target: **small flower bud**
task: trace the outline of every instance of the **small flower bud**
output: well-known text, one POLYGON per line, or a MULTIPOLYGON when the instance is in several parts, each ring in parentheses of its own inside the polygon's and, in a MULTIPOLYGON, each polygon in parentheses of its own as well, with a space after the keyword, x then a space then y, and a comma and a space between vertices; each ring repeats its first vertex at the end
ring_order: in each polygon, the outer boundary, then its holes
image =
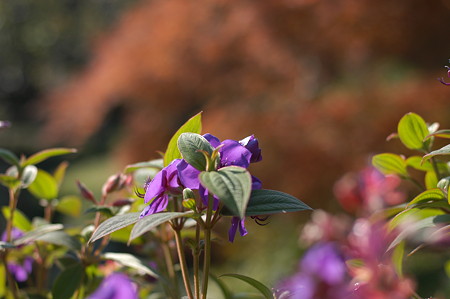
POLYGON ((132 199, 126 198, 124 199, 119 199, 113 202, 112 205, 112 206, 117 207, 121 207, 127 205, 131 205, 134 201, 132 199))
POLYGON ((195 199, 195 195, 193 191, 189 188, 185 188, 183 191, 183 198, 184 200, 191 199, 195 199))
POLYGON ((446 195, 448 192, 448 191, 450 183, 450 177, 445 177, 438 182, 437 187, 443 191, 446 195))
POLYGON ((102 196, 105 196, 110 193, 116 191, 120 190, 124 187, 127 180, 127 176, 124 175, 119 173, 114 175, 110 176, 105 183, 102 188, 102 196))
POLYGON ((196 203, 194 199, 184 199, 182 202, 183 207, 187 208, 188 209, 195 210, 196 206, 196 203))
POLYGON ((78 180, 77 181, 77 185, 83 197, 84 198, 94 203, 95 204, 97 203, 95 198, 92 192, 82 183, 78 180))

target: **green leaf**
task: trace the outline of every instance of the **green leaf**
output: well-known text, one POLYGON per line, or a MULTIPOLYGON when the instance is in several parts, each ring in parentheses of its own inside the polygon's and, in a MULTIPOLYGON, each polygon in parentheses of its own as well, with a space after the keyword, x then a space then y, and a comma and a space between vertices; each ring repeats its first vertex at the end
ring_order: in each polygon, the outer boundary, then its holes
POLYGON ((67 168, 69 165, 70 164, 66 161, 64 161, 60 163, 55 170, 53 176, 54 178, 57 183, 58 187, 60 187, 64 179, 67 168))
POLYGON ((252 182, 251 175, 245 168, 234 166, 230 166, 228 167, 223 167, 217 171, 205 172, 200 173, 199 177, 201 184, 220 199, 224 204, 233 214, 238 216, 242 219, 244 218, 247 205, 250 198, 252 182))
POLYGON ((423 160, 424 162, 431 158, 435 156, 444 155, 450 155, 450 144, 449 144, 437 150, 431 152, 423 156, 423 160))
POLYGON ((81 212, 82 204, 80 199, 76 196, 65 196, 57 203, 56 210, 61 213, 74 217, 76 217, 80 216, 81 212))
POLYGON ((139 259, 133 255, 125 253, 115 253, 109 252, 102 255, 103 258, 106 259, 115 261, 124 266, 126 266, 134 269, 137 270, 142 273, 149 275, 153 277, 158 278, 158 275, 154 272, 148 267, 139 259))
POLYGON ((73 148, 52 148, 54 149, 49 149, 41 151, 32 155, 22 163, 22 166, 31 165, 37 164, 51 157, 63 155, 77 152, 77 150, 73 148))
POLYGON ((391 220, 388 224, 388 230, 391 231, 400 225, 400 224, 405 223, 411 219, 415 221, 418 219, 423 219, 429 217, 443 214, 444 212, 440 210, 436 209, 428 208, 426 207, 422 209, 417 207, 413 207, 415 208, 409 208, 403 211, 398 214, 393 218, 391 220))
POLYGON ((12 152, 6 149, 4 149, 0 148, 0 158, 4 160, 6 162, 12 165, 19 166, 19 158, 12 152))
POLYGON ((255 288, 261 292, 266 299, 272 299, 274 298, 271 290, 266 286, 260 282, 250 277, 238 274, 224 274, 218 277, 231 277, 236 278, 247 283, 255 288))
POLYGON ((438 179, 435 172, 433 171, 427 171, 425 175, 425 185, 427 189, 432 189, 437 187, 438 179))
POLYGON ((430 134, 426 136, 426 139, 428 139, 432 137, 436 137, 450 139, 450 131, 449 129, 445 129, 443 130, 439 130, 430 134))
POLYGON ((84 214, 94 213, 99 212, 104 215, 108 217, 115 216, 113 215, 117 213, 117 209, 116 207, 108 206, 93 206, 91 207, 85 211, 84 210, 84 214))
MULTIPOLYGON (((30 222, 26 216, 19 210, 15 209, 14 213, 13 222, 13 227, 15 227, 25 232, 29 231, 33 228, 30 222)), ((11 215, 10 208, 7 206, 3 206, 2 209, 2 213, 5 219, 10 219, 11 215)))
POLYGON ((0 241, 0 251, 4 250, 5 249, 15 248, 16 246, 14 244, 2 241, 0 241))
POLYGON ((393 174, 399 175, 401 177, 407 177, 409 176, 406 168, 407 164, 404 158, 398 155, 390 153, 384 153, 376 155, 372 158, 372 163, 374 167, 375 167, 381 172, 386 175, 393 174))
POLYGON ((28 191, 32 194, 39 199, 53 200, 53 199, 57 198, 59 189, 58 184, 54 177, 47 172, 39 168, 36 178, 32 184, 28 187, 28 191))
POLYGON ((42 225, 28 232, 23 236, 20 238, 16 239, 13 243, 17 246, 26 244, 32 242, 36 240, 40 237, 48 233, 60 230, 61 230, 65 227, 61 224, 45 224, 47 225, 42 225))
POLYGON ((53 244, 66 247, 75 251, 81 249, 81 243, 75 238, 62 231, 53 231, 45 234, 36 238, 37 241, 42 241, 53 244))
POLYGON ((399 137, 402 142, 407 148, 415 150, 426 149, 427 147, 424 143, 424 139, 429 133, 428 127, 423 119, 418 115, 414 113, 409 113, 402 117, 398 125, 398 133, 399 137))
POLYGON ((403 277, 403 262, 405 247, 405 242, 403 241, 399 243, 395 248, 392 255, 392 261, 397 274, 398 274, 399 277, 403 277))
POLYGON ((427 201, 443 200, 445 199, 445 195, 442 191, 442 190, 436 188, 434 189, 429 189, 423 192, 418 195, 412 200, 407 204, 407 207, 411 206, 415 204, 427 201))
POLYGON ((280 213, 293 212, 305 210, 312 210, 309 206, 293 196, 279 191, 264 189, 258 190, 252 190, 249 202, 248 203, 245 215, 248 216, 253 216, 280 213))
POLYGON ((62 271, 56 279, 54 283, 52 288, 52 292, 53 298, 62 299, 70 299, 80 285, 83 277, 84 269, 83 265, 79 263, 73 265, 68 267, 62 271))
POLYGON ((21 181, 20 180, 13 176, 2 174, 0 174, 0 183, 6 187, 10 189, 14 189, 18 187, 21 183, 21 181))
POLYGON ((132 164, 126 166, 123 172, 123 173, 128 174, 133 172, 139 169, 144 168, 155 168, 159 170, 160 170, 164 167, 163 163, 163 159, 157 159, 153 160, 145 162, 140 162, 132 164))
POLYGON ((193 214, 193 212, 189 211, 187 212, 174 212, 158 213, 146 216, 138 220, 132 229, 129 241, 130 243, 134 239, 151 230, 157 226, 167 221, 177 218, 193 214))
POLYGON ((423 171, 433 171, 433 167, 431 163, 428 161, 422 163, 422 157, 420 156, 412 156, 408 158, 407 157, 406 162, 407 166, 409 166, 418 170, 423 171))
POLYGON ((184 124, 183 124, 173 136, 170 141, 166 150, 164 157, 164 166, 168 166, 173 160, 177 159, 182 158, 182 156, 178 148, 177 142, 179 138, 182 133, 195 133, 200 134, 202 129, 202 123, 201 121, 202 111, 191 118, 184 124))
POLYGON ((4 298, 4 297, 6 294, 6 287, 7 283, 6 282, 6 272, 5 267, 3 263, 1 263, 0 266, 0 298, 4 298))
POLYGON ((112 217, 103 222, 99 226, 94 232, 91 237, 88 243, 91 243, 122 228, 132 224, 139 220, 140 212, 135 212, 133 213, 129 213, 112 217))
POLYGON ((27 165, 23 170, 21 178, 22 183, 20 187, 24 189, 30 186, 33 183, 37 176, 38 170, 36 166, 32 165, 27 165))
POLYGON ((206 170, 206 159, 204 155, 201 151, 205 152, 210 155, 211 155, 214 149, 208 141, 202 136, 198 134, 192 133, 182 133, 178 139, 178 148, 184 160, 195 168, 201 171, 206 170))
POLYGON ((214 275, 210 273, 209 274, 210 278, 214 281, 222 292, 224 299, 232 299, 234 298, 233 295, 225 283, 224 283, 214 275))

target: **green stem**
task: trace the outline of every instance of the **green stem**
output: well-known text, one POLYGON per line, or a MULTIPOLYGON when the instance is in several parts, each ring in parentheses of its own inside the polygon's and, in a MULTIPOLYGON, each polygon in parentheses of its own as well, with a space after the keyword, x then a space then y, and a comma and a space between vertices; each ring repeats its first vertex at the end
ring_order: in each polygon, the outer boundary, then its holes
POLYGON ((194 280, 194 289, 195 297, 196 299, 200 299, 200 286, 199 273, 199 269, 200 251, 201 253, 200 244, 200 225, 198 222, 196 225, 195 246, 193 250, 193 260, 194 280))
POLYGON ((204 259, 203 272, 202 299, 207 299, 208 282, 210 265, 211 257, 211 234, 212 224, 211 226, 212 220, 212 212, 214 201, 213 196, 209 195, 208 205, 206 217, 206 221, 204 229, 205 229, 204 236, 205 240, 204 259))
POLYGON ((183 281, 186 291, 187 295, 189 299, 194 299, 191 288, 190 284, 188 271, 184 252, 182 244, 180 229, 180 228, 174 226, 176 246, 182 273, 183 281))
POLYGON ((436 159, 434 157, 430 157, 432 158, 430 159, 433 167, 433 169, 435 173, 438 180, 438 182, 441 178, 441 175, 438 168, 436 159))

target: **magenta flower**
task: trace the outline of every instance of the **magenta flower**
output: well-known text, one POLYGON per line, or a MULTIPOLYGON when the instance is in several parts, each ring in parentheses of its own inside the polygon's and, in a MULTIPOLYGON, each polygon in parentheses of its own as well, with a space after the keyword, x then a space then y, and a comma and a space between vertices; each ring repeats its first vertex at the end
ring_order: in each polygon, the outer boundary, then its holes
POLYGON ((146 203, 151 202, 142 212, 140 216, 141 218, 145 216, 157 213, 165 210, 168 204, 168 194, 181 194, 183 187, 180 183, 178 177, 178 171, 177 166, 181 163, 182 159, 176 159, 167 166, 157 173, 155 177, 149 182, 145 188, 146 190, 144 197, 144 202, 146 203))
POLYGON ((138 299, 136 288, 127 276, 121 273, 113 273, 103 280, 103 281, 97 290, 87 298, 90 299, 121 299, 125 298, 130 299, 138 299))

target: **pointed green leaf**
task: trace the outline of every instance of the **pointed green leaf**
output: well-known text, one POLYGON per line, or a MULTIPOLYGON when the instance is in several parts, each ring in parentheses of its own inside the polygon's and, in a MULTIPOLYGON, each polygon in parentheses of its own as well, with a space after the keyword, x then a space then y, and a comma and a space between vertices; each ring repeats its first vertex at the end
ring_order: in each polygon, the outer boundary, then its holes
POLYGON ((19 166, 19 158, 12 152, 6 149, 4 149, 0 148, 0 158, 4 160, 6 162, 12 165, 19 166))
POLYGON ((83 264, 77 263, 68 267, 62 271, 56 279, 54 283, 52 288, 52 292, 53 298, 64 299, 70 299, 80 285, 83 277, 84 269, 83 264))
POLYGON ((106 259, 115 261, 124 266, 126 266, 134 269, 137 270, 142 273, 149 275, 153 277, 158 278, 158 275, 154 272, 139 259, 133 255, 125 253, 115 253, 109 252, 102 255, 103 258, 106 259))
POLYGON ((272 299, 274 298, 271 290, 266 286, 260 282, 250 277, 238 274, 224 274, 220 276, 219 277, 219 278, 224 277, 231 277, 236 278, 247 283, 255 288, 263 294, 264 298, 268 299, 272 299))
POLYGON ((66 247, 69 249, 76 250, 74 251, 81 249, 81 243, 75 238, 62 231, 54 231, 47 233, 36 238, 37 241, 43 241, 49 243, 66 247))
POLYGON ((450 155, 450 144, 445 146, 440 149, 433 151, 427 154, 423 157, 423 160, 424 162, 431 158, 435 156, 444 155, 450 155))
POLYGON ((39 199, 53 200, 53 199, 57 198, 58 194, 58 186, 57 182, 53 176, 47 172, 41 169, 39 169, 36 177, 32 184, 28 187, 28 191, 32 194, 39 199))
POLYGON ((28 232, 23 236, 20 238, 16 239, 13 243, 17 246, 26 244, 34 241, 40 237, 48 233, 60 230, 64 228, 65 227, 61 224, 45 224, 47 225, 42 225, 28 232))
MULTIPOLYGON (((32 229, 32 225, 28 219, 20 210, 16 209, 14 211, 13 223, 13 227, 15 227, 25 232, 29 231, 32 229)), ((10 210, 8 206, 3 206, 2 209, 2 213, 5 219, 10 219, 11 215, 10 210)))
POLYGON ((57 183, 58 187, 60 187, 64 179, 67 168, 69 165, 70 164, 66 161, 64 161, 60 163, 55 170, 53 176, 54 178, 57 183))
POLYGON ((217 171, 205 172, 200 173, 199 178, 202 185, 209 190, 212 194, 216 195, 233 214, 238 216, 242 219, 244 218, 247 205, 250 198, 252 182, 251 175, 245 168, 235 166, 223 167, 217 171))
POLYGON ((261 189, 259 190, 252 190, 249 202, 248 203, 245 215, 250 216, 265 215, 279 213, 293 212, 305 210, 312 210, 309 206, 293 196, 276 190, 261 189))
POLYGON ((409 113, 402 117, 398 125, 398 131, 399 137, 402 142, 407 148, 415 150, 426 149, 424 142, 425 137, 428 136, 429 132, 428 128, 424 120, 418 115, 414 113, 409 113))
POLYGON ((6 187, 12 189, 18 188, 21 183, 21 181, 15 177, 13 176, 2 174, 0 174, 0 183, 6 187))
POLYGON ((76 217, 80 216, 81 212, 82 204, 80 199, 76 196, 65 196, 57 203, 56 210, 61 213, 74 217, 76 217))
POLYGON ((37 164, 51 157, 63 155, 77 152, 77 150, 73 148, 51 148, 53 149, 49 149, 41 151, 32 155, 26 159, 24 163, 22 163, 22 166, 31 165, 37 164))
POLYGON ((398 274, 399 277, 403 277, 403 262, 405 247, 405 242, 403 241, 399 243, 395 248, 392 255, 392 261, 397 274, 398 274))
POLYGON ((187 212, 174 212, 158 213, 146 216, 137 221, 132 230, 129 240, 130 243, 134 239, 151 230, 157 226, 163 223, 176 218, 186 216, 194 213, 189 211, 187 212))
POLYGON ((432 189, 437 187, 438 179, 435 172, 433 171, 427 171, 425 175, 425 185, 427 189, 432 189))
POLYGON ((214 281, 222 292, 224 299, 234 299, 233 295, 225 283, 224 283, 214 275, 210 273, 209 274, 210 278, 214 281))
POLYGON ((184 160, 195 168, 201 171, 206 170, 206 159, 204 155, 201 151, 203 151, 211 155, 214 149, 208 141, 202 136, 198 134, 192 133, 182 133, 179 137, 177 142, 179 150, 184 160))
POLYGON ((433 167, 431 163, 428 161, 424 161, 426 162, 422 163, 422 157, 420 156, 412 156, 408 158, 407 157, 406 162, 407 166, 409 166, 418 170, 423 171, 433 171, 433 167))
POLYGON ((105 236, 110 234, 115 231, 132 224, 139 220, 140 212, 135 212, 133 213, 129 213, 112 217, 103 222, 99 226, 94 232, 88 242, 91 243, 105 236))
POLYGON ((427 136, 426 135, 426 139, 428 139, 432 137, 436 137, 450 139, 450 129, 445 129, 443 130, 439 130, 432 133, 427 136))
POLYGON ((384 153, 376 155, 372 158, 372 163, 374 167, 375 167, 381 172, 386 175, 393 174, 399 175, 401 177, 407 177, 409 176, 406 168, 407 164, 404 158, 398 155, 390 153, 384 153))
POLYGON ((412 219, 415 221, 418 219, 422 219, 433 216, 443 214, 444 212, 440 210, 431 208, 428 208, 428 204, 427 207, 426 207, 422 209, 418 207, 410 208, 407 209, 403 211, 398 214, 393 218, 391 220, 388 224, 388 230, 391 231, 403 223, 407 223, 405 221, 412 219))
POLYGON ((164 157, 164 166, 167 166, 175 159, 183 158, 182 157, 177 145, 178 139, 182 133, 195 133, 200 134, 202 129, 202 123, 201 121, 202 111, 191 118, 184 124, 183 124, 173 136, 170 141, 166 150, 164 157))
POLYGON ((427 201, 445 200, 445 195, 440 189, 434 188, 436 189, 430 189, 423 192, 418 195, 412 200, 408 203, 407 207, 411 206, 415 204, 427 201))
POLYGON ((164 167, 163 163, 163 159, 157 159, 153 160, 145 162, 140 162, 132 164, 126 166, 123 172, 123 173, 128 174, 133 172, 139 169, 144 168, 155 168, 159 170, 160 170, 164 167))

